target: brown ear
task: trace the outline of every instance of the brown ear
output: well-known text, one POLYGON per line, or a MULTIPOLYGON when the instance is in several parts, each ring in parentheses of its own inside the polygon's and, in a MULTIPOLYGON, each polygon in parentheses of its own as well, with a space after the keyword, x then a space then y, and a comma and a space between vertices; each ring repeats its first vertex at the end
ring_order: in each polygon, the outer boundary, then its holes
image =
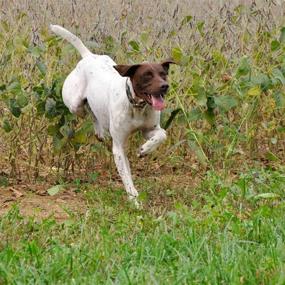
POLYGON ((121 76, 126 77, 132 77, 136 71, 137 69, 140 65, 141 64, 136 64, 134 65, 117 65, 113 66, 118 72, 121 76))
POLYGON ((168 73, 170 63, 171 64, 175 64, 177 63, 170 59, 168 60, 167 60, 161 63, 161 64, 167 73, 168 73))

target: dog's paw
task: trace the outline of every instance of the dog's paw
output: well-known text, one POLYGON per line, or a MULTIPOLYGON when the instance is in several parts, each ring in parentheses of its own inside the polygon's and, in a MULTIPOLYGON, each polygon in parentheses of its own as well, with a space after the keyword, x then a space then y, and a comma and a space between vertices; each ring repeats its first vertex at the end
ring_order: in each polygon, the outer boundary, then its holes
POLYGON ((143 146, 139 149, 139 150, 137 154, 137 157, 141 158, 145 157, 148 153, 147 150, 145 150, 143 146))
POLYGON ((100 142, 104 142, 104 137, 97 134, 95 134, 96 139, 100 142))
POLYGON ((138 198, 134 196, 129 196, 129 198, 128 196, 129 200, 136 209, 142 209, 142 203, 136 199, 138 198))
POLYGON ((142 158, 146 156, 148 154, 146 154, 139 152, 138 154, 137 152, 137 157, 140 158, 142 158))

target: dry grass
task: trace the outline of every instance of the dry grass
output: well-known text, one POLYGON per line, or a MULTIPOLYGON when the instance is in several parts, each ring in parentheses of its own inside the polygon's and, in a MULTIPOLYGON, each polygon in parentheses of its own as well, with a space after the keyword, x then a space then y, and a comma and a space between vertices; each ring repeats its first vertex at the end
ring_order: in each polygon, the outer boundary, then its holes
POLYGON ((174 46, 179 45, 186 51, 191 49, 196 44, 199 37, 194 27, 181 27, 181 22, 185 16, 191 15, 197 21, 205 21, 205 32, 211 33, 207 39, 207 44, 212 44, 219 48, 219 41, 225 40, 228 47, 228 52, 233 53, 240 49, 242 44, 239 38, 247 30, 253 34, 262 27, 263 30, 271 30, 275 27, 284 24, 284 1, 269 1, 261 0, 257 1, 239 0, 230 1, 194 0, 190 1, 182 0, 178 2, 172 1, 128 1, 120 0, 105 1, 101 0, 83 1, 68 0, 60 1, 30 1, 4 1, 0 2, 1 19, 7 19, 12 26, 24 30, 29 29, 33 35, 33 39, 37 38, 37 32, 48 29, 50 23, 60 24, 80 35, 86 41, 92 41, 92 45, 101 44, 103 39, 110 36, 119 41, 124 37, 130 39, 139 37, 143 31, 150 32, 150 36, 153 41, 153 46, 162 46, 168 51, 174 46), (235 25, 231 19, 240 8, 241 13, 235 25), (22 22, 18 20, 18 16, 22 13, 29 17, 22 22), (175 32, 175 35, 171 41, 167 41, 169 34, 175 32))

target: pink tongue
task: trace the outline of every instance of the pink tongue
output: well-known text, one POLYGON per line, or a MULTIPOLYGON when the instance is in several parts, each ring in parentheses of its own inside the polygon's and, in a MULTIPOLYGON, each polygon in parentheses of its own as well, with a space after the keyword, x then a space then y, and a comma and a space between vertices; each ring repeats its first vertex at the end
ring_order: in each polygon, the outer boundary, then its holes
POLYGON ((152 101, 152 105, 155 110, 159 111, 163 110, 165 106, 164 105, 164 101, 162 97, 161 96, 157 97, 151 96, 152 101))

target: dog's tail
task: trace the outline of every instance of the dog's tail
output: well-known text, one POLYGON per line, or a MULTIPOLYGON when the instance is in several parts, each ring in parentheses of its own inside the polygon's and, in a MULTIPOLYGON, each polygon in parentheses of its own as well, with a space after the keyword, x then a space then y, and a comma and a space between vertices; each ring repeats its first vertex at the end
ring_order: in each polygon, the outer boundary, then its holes
POLYGON ((50 25, 50 29, 56 34, 71 43, 79 52, 82 57, 82 58, 92 54, 90 50, 85 46, 79 38, 64 28, 58 25, 50 25))

